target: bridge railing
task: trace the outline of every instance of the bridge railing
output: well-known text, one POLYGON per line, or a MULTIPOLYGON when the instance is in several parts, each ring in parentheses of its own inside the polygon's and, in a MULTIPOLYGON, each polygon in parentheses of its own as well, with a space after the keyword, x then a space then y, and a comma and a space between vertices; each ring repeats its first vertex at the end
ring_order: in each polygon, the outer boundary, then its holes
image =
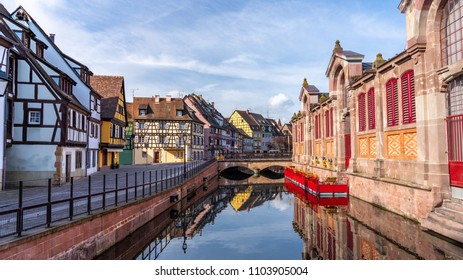
POLYGON ((228 154, 216 157, 217 160, 231 160, 250 159, 248 160, 257 159, 280 159, 291 160, 293 154, 289 153, 234 153, 232 154, 228 154))

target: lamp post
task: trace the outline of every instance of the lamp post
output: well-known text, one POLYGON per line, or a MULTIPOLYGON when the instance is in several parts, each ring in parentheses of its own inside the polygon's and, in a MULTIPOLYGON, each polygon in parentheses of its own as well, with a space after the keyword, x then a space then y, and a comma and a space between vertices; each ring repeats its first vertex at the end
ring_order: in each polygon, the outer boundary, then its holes
POLYGON ((8 97, 6 93, 7 86, 10 78, 9 75, 9 52, 10 48, 14 45, 13 41, 3 36, 3 34, 0 34, 0 97, 0 101, 3 102, 3 114, 0 118, 4 126, 0 134, 0 138, 3 143, 0 152, 0 157, 2 161, 1 168, 1 179, 0 190, 4 189, 6 174, 6 144, 7 122, 7 99, 8 97))

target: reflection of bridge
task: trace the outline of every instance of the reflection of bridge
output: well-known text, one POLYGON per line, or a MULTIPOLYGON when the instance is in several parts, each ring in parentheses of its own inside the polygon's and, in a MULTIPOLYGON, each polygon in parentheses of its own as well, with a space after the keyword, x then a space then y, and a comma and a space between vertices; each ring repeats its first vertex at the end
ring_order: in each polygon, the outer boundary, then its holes
POLYGON ((220 176, 219 182, 219 186, 233 186, 252 185, 276 185, 283 184, 284 182, 284 178, 278 179, 273 179, 262 176, 251 176, 251 177, 241 180, 236 180, 228 179, 221 177, 220 176))
POLYGON ((248 158, 242 159, 243 158, 226 159, 220 159, 218 162, 220 170, 225 170, 229 168, 236 167, 244 167, 249 169, 255 172, 258 171, 263 170, 269 167, 273 166, 277 166, 286 167, 292 165, 291 157, 275 157, 270 155, 266 156, 248 158))

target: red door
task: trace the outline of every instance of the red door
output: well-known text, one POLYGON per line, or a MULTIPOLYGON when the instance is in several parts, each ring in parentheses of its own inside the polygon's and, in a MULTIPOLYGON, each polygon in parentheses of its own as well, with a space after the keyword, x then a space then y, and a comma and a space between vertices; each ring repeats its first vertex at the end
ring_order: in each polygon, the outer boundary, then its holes
POLYGON ((450 183, 452 186, 459 187, 463 187, 463 115, 457 115, 453 116, 447 116, 447 130, 448 152, 450 183))

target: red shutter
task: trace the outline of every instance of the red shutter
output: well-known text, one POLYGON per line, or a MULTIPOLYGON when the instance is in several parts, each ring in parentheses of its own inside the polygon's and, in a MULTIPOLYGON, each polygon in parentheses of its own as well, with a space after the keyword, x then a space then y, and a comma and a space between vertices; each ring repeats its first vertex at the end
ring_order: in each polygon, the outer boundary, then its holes
POLYGON ((304 141, 304 126, 302 122, 301 125, 300 129, 301 137, 300 135, 301 141, 304 141))
POLYGON ((315 118, 315 139, 318 139, 318 115, 316 115, 315 118))
POLYGON ((360 93, 358 97, 358 115, 359 127, 359 131, 365 131, 365 93, 360 93))
POLYGON ((334 130, 333 126, 334 128, 333 112, 333 108, 331 108, 330 111, 330 134, 333 138, 334 134, 334 130))
POLYGON ((414 84, 414 74, 413 69, 405 73, 401 78, 403 106, 403 123, 406 124, 411 123, 415 123, 416 121, 415 95, 414 84))
POLYGON ((397 79, 391 79, 386 83, 387 115, 387 125, 390 126, 394 126, 398 125, 398 104, 397 83, 397 79))
POLYGON ((329 134, 330 130, 329 115, 329 111, 327 111, 329 110, 325 111, 325 138, 331 137, 330 136, 329 134))
POLYGON ((371 130, 375 129, 375 101, 374 88, 371 88, 368 92, 368 129, 371 130))

